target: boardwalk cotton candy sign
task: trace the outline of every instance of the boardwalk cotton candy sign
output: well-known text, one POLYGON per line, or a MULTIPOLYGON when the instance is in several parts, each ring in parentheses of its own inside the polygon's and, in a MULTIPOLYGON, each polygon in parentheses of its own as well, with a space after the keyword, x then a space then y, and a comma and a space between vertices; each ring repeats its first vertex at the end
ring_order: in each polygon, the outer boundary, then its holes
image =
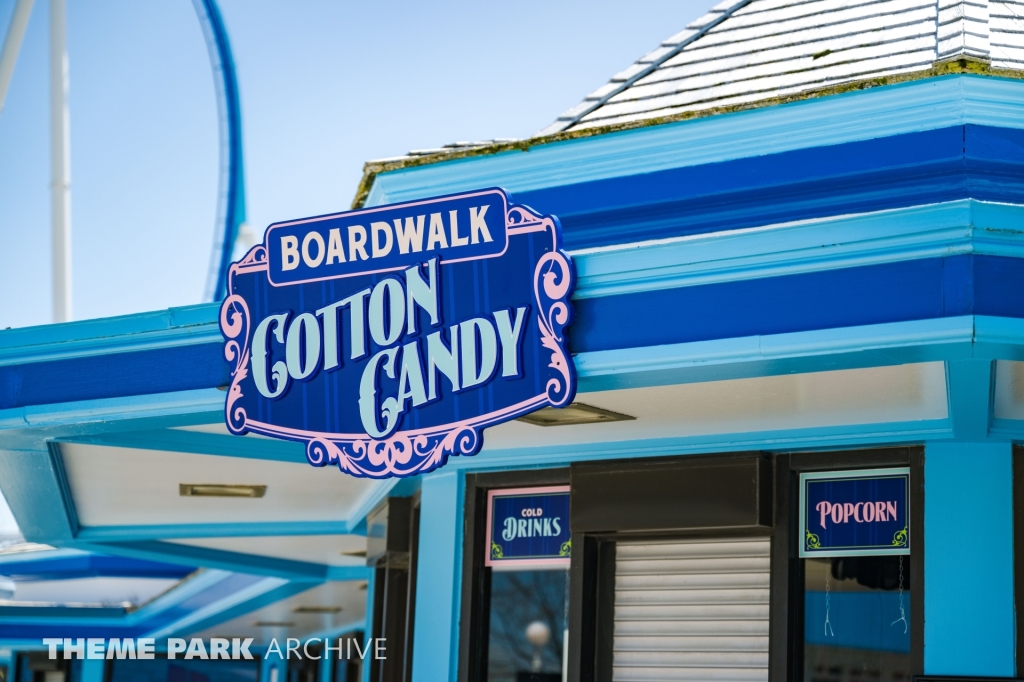
POLYGON ((801 474, 800 514, 802 520, 800 557, 825 557, 900 554, 909 554, 911 537, 909 520, 910 480, 909 468, 810 473, 801 474))
POLYGON ((572 318, 570 299, 575 278, 571 260, 562 250, 559 220, 513 204, 501 189, 487 190, 279 223, 267 228, 264 241, 231 266, 220 320, 232 379, 226 402, 226 423, 232 434, 256 433, 305 443, 307 460, 315 466, 334 465, 354 476, 380 478, 426 473, 444 464, 450 455, 475 455, 481 448, 484 429, 546 406, 564 407, 575 395, 575 376, 564 333, 572 318))

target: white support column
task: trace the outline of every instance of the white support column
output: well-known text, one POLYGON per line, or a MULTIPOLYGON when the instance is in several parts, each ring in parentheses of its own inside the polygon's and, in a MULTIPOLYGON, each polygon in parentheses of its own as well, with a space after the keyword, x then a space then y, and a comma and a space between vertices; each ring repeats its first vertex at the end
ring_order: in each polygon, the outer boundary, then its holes
POLYGON ((34 0, 17 0, 0 55, 0 111, 2 111, 6 95, 29 18, 34 0))
POLYGON ((69 321, 72 317, 71 265, 70 182, 70 155, 68 97, 68 63, 66 51, 66 9, 65 0, 50 0, 50 89, 51 111, 51 192, 53 295, 53 313, 55 322, 69 321))

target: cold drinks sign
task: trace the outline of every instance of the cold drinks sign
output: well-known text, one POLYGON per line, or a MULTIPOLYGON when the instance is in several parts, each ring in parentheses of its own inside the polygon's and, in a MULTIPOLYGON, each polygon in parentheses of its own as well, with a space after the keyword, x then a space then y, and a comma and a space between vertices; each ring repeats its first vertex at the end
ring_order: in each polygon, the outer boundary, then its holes
POLYGON ((305 443, 307 460, 316 467, 334 463, 343 471, 359 477, 382 478, 426 473, 444 464, 449 455, 475 455, 482 445, 482 430, 546 406, 564 407, 575 395, 575 369, 567 349, 565 329, 572 320, 571 295, 575 279, 571 261, 562 250, 558 219, 510 203, 502 189, 487 190, 274 224, 267 229, 264 241, 231 266, 220 322, 233 375, 226 402, 226 424, 233 434, 252 432, 305 443))
POLYGON ((569 568, 571 553, 571 536, 569 527, 570 507, 570 486, 492 490, 488 492, 487 525, 489 535, 484 564, 492 567, 523 568, 556 567, 569 568))

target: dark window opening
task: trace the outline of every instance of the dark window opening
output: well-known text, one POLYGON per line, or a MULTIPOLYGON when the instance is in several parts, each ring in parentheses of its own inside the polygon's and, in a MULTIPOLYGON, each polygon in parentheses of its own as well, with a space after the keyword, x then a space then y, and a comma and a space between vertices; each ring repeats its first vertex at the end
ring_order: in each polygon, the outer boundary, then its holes
POLYGON ((491 570, 487 671, 487 682, 562 682, 567 626, 569 581, 569 570, 537 570, 495 571, 491 570))
POLYGON ((808 682, 902 682, 909 681, 912 675, 911 630, 910 555, 904 556, 875 556, 804 560, 804 679, 808 682))

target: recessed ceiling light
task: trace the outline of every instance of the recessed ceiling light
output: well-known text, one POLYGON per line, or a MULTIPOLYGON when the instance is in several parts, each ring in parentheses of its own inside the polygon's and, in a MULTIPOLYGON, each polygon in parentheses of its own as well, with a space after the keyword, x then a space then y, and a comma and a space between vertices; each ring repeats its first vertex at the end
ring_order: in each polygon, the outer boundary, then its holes
POLYGON ((563 408, 555 408, 547 407, 519 418, 520 421, 539 426, 552 426, 597 423, 631 420, 635 420, 635 417, 580 403, 573 403, 563 408))
POLYGON ((320 614, 337 613, 342 611, 342 607, 338 606, 299 606, 293 609, 293 613, 316 614, 320 614))
POLYGON ((253 627, 291 627, 295 626, 295 622, 285 621, 257 621, 253 623, 253 627))
POLYGON ((219 484, 187 484, 181 483, 178 488, 181 496, 229 497, 256 498, 262 498, 265 494, 267 485, 241 485, 219 484))
POLYGON ((355 550, 353 551, 341 551, 339 555, 345 556, 356 557, 360 557, 365 558, 367 554, 365 550, 355 550))

